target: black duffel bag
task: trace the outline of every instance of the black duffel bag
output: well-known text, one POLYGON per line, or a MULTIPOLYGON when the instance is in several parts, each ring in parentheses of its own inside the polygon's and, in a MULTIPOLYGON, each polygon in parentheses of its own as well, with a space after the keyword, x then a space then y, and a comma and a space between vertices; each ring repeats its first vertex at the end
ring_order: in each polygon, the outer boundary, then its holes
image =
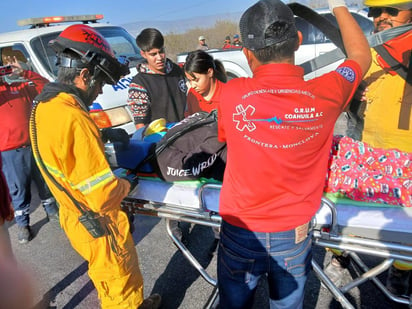
POLYGON ((187 117, 173 126, 165 135, 152 149, 149 160, 159 177, 166 181, 171 181, 192 180, 202 178, 212 178, 219 181, 223 180, 223 175, 226 163, 226 143, 219 142, 217 138, 217 115, 215 110, 210 113, 199 112, 187 117))

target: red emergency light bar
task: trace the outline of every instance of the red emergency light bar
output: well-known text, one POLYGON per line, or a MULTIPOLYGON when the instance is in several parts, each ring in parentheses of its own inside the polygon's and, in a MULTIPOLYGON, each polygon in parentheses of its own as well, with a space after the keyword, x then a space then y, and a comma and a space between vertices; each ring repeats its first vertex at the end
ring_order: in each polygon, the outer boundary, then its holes
POLYGON ((103 19, 104 16, 101 14, 92 14, 90 15, 85 15, 63 16, 54 16, 34 18, 31 18, 20 20, 16 23, 20 26, 31 26, 31 28, 47 27, 50 24, 56 23, 71 22, 81 22, 86 23, 91 22, 95 22, 98 20, 103 19))
POLYGON ((62 22, 64 21, 64 17, 60 16, 55 16, 53 17, 44 17, 43 20, 44 23, 53 23, 62 22))

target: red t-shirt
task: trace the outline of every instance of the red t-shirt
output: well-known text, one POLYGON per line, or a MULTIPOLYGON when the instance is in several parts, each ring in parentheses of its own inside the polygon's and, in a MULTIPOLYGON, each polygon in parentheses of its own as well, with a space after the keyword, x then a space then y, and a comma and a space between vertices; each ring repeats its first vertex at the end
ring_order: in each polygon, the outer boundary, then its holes
POLYGON ((220 208, 219 212, 223 219, 233 225, 257 232, 274 232, 290 230, 309 221, 319 208, 327 170, 327 166, 335 121, 348 103, 361 80, 361 70, 358 64, 352 61, 345 61, 337 70, 308 81, 303 81, 303 68, 288 64, 269 64, 260 66, 254 73, 254 77, 233 79, 222 87, 220 99, 221 103, 218 108, 219 140, 228 142, 227 163, 220 198, 220 208))
POLYGON ((29 132, 29 121, 33 100, 38 93, 40 93, 44 85, 49 82, 49 81, 38 74, 30 71, 25 71, 23 77, 25 79, 30 81, 11 83, 13 84, 0 83, 0 151, 5 151, 15 149, 24 146, 30 145, 29 132))
POLYGON ((222 82, 216 79, 216 86, 215 91, 212 97, 209 101, 204 99, 203 97, 192 88, 190 88, 187 97, 187 107, 185 113, 185 117, 186 117, 200 111, 204 111, 210 113, 212 110, 217 109, 220 99, 220 94, 222 82))

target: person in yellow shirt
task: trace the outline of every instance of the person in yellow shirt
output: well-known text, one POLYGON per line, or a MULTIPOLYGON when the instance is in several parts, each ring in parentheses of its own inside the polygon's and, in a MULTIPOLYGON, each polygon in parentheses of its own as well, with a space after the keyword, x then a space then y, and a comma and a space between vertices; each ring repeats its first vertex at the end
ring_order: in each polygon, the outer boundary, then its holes
MULTIPOLYGON (((374 48, 371 49, 373 60, 371 66, 364 79, 368 89, 365 94, 362 111, 356 115, 350 115, 350 124, 354 122, 356 130, 348 130, 348 136, 364 141, 374 147, 383 148, 397 148, 403 151, 412 152, 412 145, 411 141, 412 133, 412 115, 411 110, 412 92, 411 87, 402 76, 395 71, 390 69, 383 56, 378 54, 374 48)), ((387 1, 366 0, 365 4, 370 6, 368 15, 373 18, 376 33, 399 26, 410 24, 412 20, 412 1, 387 1)), ((390 52, 393 57, 403 60, 401 64, 407 69, 409 65, 409 60, 412 47, 411 32, 412 26, 405 32, 388 42, 390 52)))
POLYGON ((89 115, 88 107, 102 91, 104 83, 116 84, 121 76, 126 75, 129 71, 126 63, 120 63, 115 57, 112 49, 104 37, 87 25, 76 24, 68 27, 54 40, 49 43, 58 55, 58 82, 48 84, 36 98, 30 121, 31 142, 36 161, 49 187, 60 205, 60 223, 75 250, 89 263, 88 273, 97 290, 102 308, 159 308, 161 300, 160 295, 154 294, 147 299, 143 300, 143 281, 133 240, 129 231, 130 227, 127 215, 120 208, 121 201, 130 191, 131 185, 127 180, 115 177, 105 157, 101 133, 89 115))
MULTIPOLYGON (((371 147, 384 148, 396 148, 405 152, 412 152, 412 114, 411 110, 412 94, 411 75, 412 27, 412 1, 400 0, 365 0, 365 5, 369 7, 368 16, 373 18, 375 33, 401 26, 405 28, 395 37, 387 42, 385 47, 389 49, 390 54, 404 67, 404 73, 402 77, 396 70, 389 69, 389 65, 379 53, 373 48, 371 49, 372 55, 372 63, 364 78, 367 89, 363 96, 358 112, 349 112, 347 135, 352 138, 368 143, 371 147), (409 78, 409 83, 405 80, 409 78)), ((396 260, 389 270, 386 286, 390 292, 396 295, 404 295, 412 292, 412 288, 408 285, 412 277, 412 263, 404 261, 396 260)), ((335 284, 339 285, 343 269, 349 265, 349 259, 342 251, 332 250, 334 254, 330 263, 326 268, 325 272, 335 284)))

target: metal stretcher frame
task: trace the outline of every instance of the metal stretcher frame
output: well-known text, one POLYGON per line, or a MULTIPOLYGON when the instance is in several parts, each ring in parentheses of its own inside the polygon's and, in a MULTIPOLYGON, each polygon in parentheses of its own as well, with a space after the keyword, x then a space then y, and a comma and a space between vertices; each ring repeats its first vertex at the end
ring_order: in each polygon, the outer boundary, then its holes
MULTIPOLYGON (((206 281, 214 287, 213 291, 204 307, 206 309, 210 309, 217 308, 219 301, 218 297, 217 280, 210 275, 191 253, 181 240, 174 235, 172 231, 171 222, 176 220, 180 222, 185 222, 212 227, 220 227, 221 219, 217 212, 208 210, 205 205, 204 190, 209 189, 219 191, 221 186, 217 184, 204 184, 199 189, 198 199, 199 207, 191 207, 170 203, 165 203, 161 201, 142 199, 129 196, 122 201, 122 209, 129 213, 140 214, 165 218, 167 234, 185 257, 206 281)), ((130 195, 137 191, 135 189, 130 195)), ((140 193, 134 194, 138 196, 140 193)))
MULTIPOLYGON (((394 260, 398 259, 412 262, 412 214, 409 208, 408 213, 402 207, 391 209, 401 215, 405 211, 405 221, 409 221, 409 229, 403 233, 396 233, 392 230, 390 235, 386 234, 387 238, 371 237, 368 226, 363 233, 360 228, 354 229, 360 233, 352 234, 350 228, 345 232, 345 227, 339 226, 339 209, 346 208, 353 206, 335 204, 327 198, 322 198, 321 207, 314 219, 313 244, 319 246, 326 248, 337 249, 346 251, 349 255, 354 266, 360 275, 344 286, 339 288, 327 277, 322 268, 318 265, 316 261, 312 260, 313 270, 321 282, 326 286, 343 308, 354 308, 344 295, 352 289, 370 280, 383 292, 385 296, 395 302, 408 305, 412 308, 412 297, 398 297, 390 293, 385 286, 377 277, 391 266, 394 260), (358 254, 363 254, 383 258, 382 262, 370 269, 366 265, 359 256, 358 254), (316 222, 320 214, 326 207, 330 213, 330 221, 321 223, 316 222), (410 243, 402 243, 398 241, 404 239, 409 236, 410 243)), ((373 207, 371 211, 375 211, 373 207)))
MULTIPOLYGON (((392 301, 409 305, 412 309, 412 300, 406 297, 398 297, 390 293, 380 281, 377 276, 387 270, 395 259, 412 261, 412 209, 406 209, 399 207, 394 207, 387 211, 403 222, 394 222, 390 217, 383 220, 392 230, 386 231, 384 226, 378 228, 378 231, 374 230, 373 225, 368 226, 356 221, 356 216, 366 216, 379 214, 383 210, 378 207, 362 207, 335 203, 327 198, 322 198, 321 206, 313 221, 313 244, 321 247, 344 250, 349 254, 354 266, 361 275, 343 287, 339 288, 328 278, 316 261, 312 260, 313 270, 321 282, 326 286, 343 308, 354 308, 345 296, 345 293, 369 280, 375 283, 378 288, 392 301), (370 269, 364 263, 358 254, 363 254, 383 258, 382 262, 370 269), (408 229, 404 231, 395 231, 400 226, 408 229), (411 240, 411 244, 399 242, 406 239, 411 240), (357 213, 351 217, 350 211, 357 213)), ((218 303, 217 281, 205 270, 182 242, 172 232, 170 221, 174 220, 213 227, 219 227, 222 219, 218 213, 218 202, 221 184, 199 183, 193 186, 185 184, 171 183, 143 179, 134 191, 122 201, 122 208, 129 212, 166 218, 166 229, 169 236, 188 261, 192 264, 204 279, 214 287, 213 292, 204 308, 215 308, 218 303)))

